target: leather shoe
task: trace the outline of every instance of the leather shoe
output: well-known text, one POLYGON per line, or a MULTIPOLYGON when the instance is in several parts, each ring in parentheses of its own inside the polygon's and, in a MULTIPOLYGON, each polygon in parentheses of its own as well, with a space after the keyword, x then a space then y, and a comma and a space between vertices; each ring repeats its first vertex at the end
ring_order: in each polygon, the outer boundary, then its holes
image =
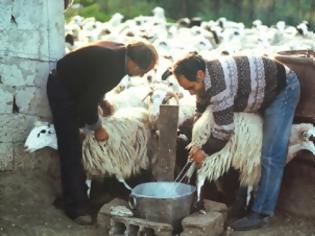
POLYGON ((77 216, 79 217, 74 218, 74 222, 75 222, 80 225, 91 225, 93 224, 93 220, 91 216, 89 215, 80 215, 82 216, 77 216))
POLYGON ((230 226, 232 228, 236 231, 245 231, 259 228, 267 224, 269 221, 271 217, 267 215, 262 214, 255 212, 252 211, 246 216, 232 223, 230 226))

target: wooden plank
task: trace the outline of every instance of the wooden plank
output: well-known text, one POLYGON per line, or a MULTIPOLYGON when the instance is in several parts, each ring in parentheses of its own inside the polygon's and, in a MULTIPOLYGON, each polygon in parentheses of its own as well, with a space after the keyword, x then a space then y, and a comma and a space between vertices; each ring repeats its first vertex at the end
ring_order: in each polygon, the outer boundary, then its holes
POLYGON ((161 181, 170 181, 174 180, 174 173, 176 157, 176 144, 177 134, 178 112, 178 106, 172 105, 161 105, 160 108, 159 122, 158 126, 159 130, 159 140, 158 157, 155 164, 152 167, 152 173, 156 180, 161 181))

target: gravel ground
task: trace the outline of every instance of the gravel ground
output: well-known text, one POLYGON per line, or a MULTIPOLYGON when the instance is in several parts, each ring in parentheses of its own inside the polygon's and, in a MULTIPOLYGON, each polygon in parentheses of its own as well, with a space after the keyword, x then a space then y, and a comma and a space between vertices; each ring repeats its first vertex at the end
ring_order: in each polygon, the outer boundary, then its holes
POLYGON ((44 174, 37 172, 27 173, 0 173, 0 236, 68 236, 72 235, 79 236, 105 236, 107 235, 102 229, 95 226, 80 226, 75 223, 64 215, 63 212, 55 208, 52 204, 55 194, 51 184, 51 180, 44 174))
MULTIPOLYGON (((51 204, 54 200, 55 192, 49 177, 39 172, 34 171, 30 172, 20 172, 16 173, 4 172, 0 173, 0 236, 66 236, 70 235, 83 236, 106 236, 107 234, 102 228, 95 226, 78 226, 66 217, 61 211, 57 209, 51 204)), ((224 233, 224 236, 293 236, 315 236, 315 224, 314 220, 294 216, 278 212, 272 221, 266 226, 261 229, 247 232, 234 232, 228 231, 224 233)))

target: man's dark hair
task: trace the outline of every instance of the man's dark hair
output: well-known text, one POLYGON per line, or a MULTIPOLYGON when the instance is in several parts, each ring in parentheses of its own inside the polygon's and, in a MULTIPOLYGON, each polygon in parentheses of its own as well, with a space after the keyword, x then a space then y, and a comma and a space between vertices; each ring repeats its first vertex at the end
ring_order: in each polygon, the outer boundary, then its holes
POLYGON ((173 72, 175 75, 176 76, 184 75, 189 81, 196 81, 197 78, 196 77, 197 71, 200 70, 205 71, 205 62, 201 56, 195 53, 190 53, 184 58, 176 62, 173 67, 173 72))
POLYGON ((127 45, 127 56, 137 64, 141 69, 146 70, 147 70, 152 63, 155 65, 157 63, 158 59, 158 54, 155 48, 150 44, 140 41, 138 42, 134 42, 127 45))

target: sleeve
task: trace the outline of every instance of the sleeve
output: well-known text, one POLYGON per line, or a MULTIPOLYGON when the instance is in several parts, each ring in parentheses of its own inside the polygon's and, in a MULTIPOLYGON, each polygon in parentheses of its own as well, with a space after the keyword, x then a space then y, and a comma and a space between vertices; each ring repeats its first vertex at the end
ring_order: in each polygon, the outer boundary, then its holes
POLYGON ((213 121, 214 123, 211 130, 211 133, 210 137, 206 143, 202 146, 203 151, 209 155, 210 155, 221 150, 226 144, 229 140, 234 132, 234 115, 233 106, 231 106, 226 109, 217 111, 218 110, 213 111, 213 121))
POLYGON ((90 129, 95 130, 100 127, 101 127, 102 124, 98 114, 98 107, 99 101, 103 98, 103 94, 100 93, 96 87, 97 86, 90 86, 85 92, 85 93, 81 95, 79 102, 79 112, 81 120, 85 125, 86 123, 86 127, 90 129))

